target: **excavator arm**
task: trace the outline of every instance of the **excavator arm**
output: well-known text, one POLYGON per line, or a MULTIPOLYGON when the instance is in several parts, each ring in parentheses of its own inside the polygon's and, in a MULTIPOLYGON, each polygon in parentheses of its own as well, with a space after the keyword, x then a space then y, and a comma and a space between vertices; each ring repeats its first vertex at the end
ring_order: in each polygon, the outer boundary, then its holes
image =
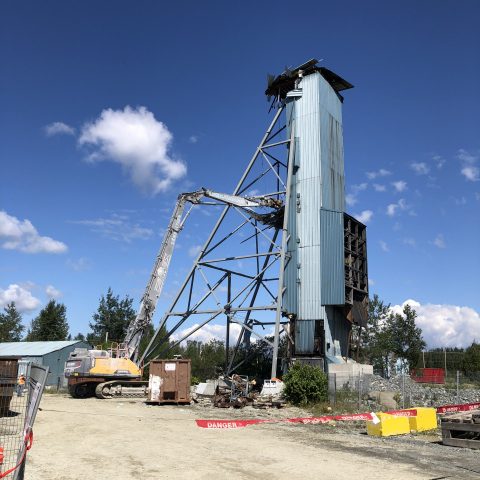
POLYGON ((126 356, 136 363, 138 359, 139 345, 151 321, 159 298, 163 289, 178 234, 182 229, 191 209, 184 215, 186 204, 199 205, 206 198, 213 200, 218 203, 242 209, 260 222, 273 225, 279 221, 279 213, 283 208, 282 201, 266 196, 260 197, 247 197, 215 192, 204 188, 198 191, 185 193, 179 195, 171 218, 158 253, 137 314, 128 327, 124 342, 126 356), (269 213, 259 213, 253 210, 259 207, 266 207, 275 210, 269 213))

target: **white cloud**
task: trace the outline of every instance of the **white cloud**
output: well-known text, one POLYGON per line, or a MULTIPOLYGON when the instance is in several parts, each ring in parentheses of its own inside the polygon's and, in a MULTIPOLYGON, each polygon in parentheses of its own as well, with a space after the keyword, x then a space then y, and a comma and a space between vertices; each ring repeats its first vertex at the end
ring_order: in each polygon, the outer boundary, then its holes
POLYGON ((387 252, 391 251, 390 250, 388 245, 385 241, 381 240, 380 239, 379 243, 382 250, 382 251, 387 252))
POLYGON ((347 204, 347 205, 351 206, 355 205, 358 201, 357 199, 357 195, 362 191, 366 190, 368 186, 368 184, 364 182, 364 183, 352 185, 351 188, 351 193, 347 194, 345 199, 347 204))
POLYGON ((358 193, 358 192, 366 190, 368 186, 368 184, 364 182, 364 183, 352 185, 352 190, 354 193, 358 193))
POLYGON ((12 302, 14 302, 18 311, 21 312, 27 312, 35 310, 41 305, 40 300, 32 295, 31 291, 28 289, 29 285, 25 286, 21 286, 17 284, 10 284, 6 290, 0 288, 0 307, 2 308, 12 302))
POLYGON ((476 162, 478 160, 478 156, 472 154, 466 150, 464 149, 459 149, 457 153, 457 158, 463 162, 468 164, 472 164, 476 162))
POLYGON ((191 257, 195 257, 200 253, 202 246, 203 245, 194 245, 196 246, 191 246, 188 251, 188 255, 191 257))
POLYGON ((469 181, 480 181, 480 168, 476 166, 479 156, 471 154, 468 150, 460 149, 457 153, 457 158, 462 162, 461 174, 469 181))
POLYGON ((355 195, 351 194, 347 194, 345 198, 346 202, 348 206, 354 206, 358 201, 355 195))
POLYGON ((354 214, 354 217, 360 222, 364 224, 367 224, 371 220, 373 216, 373 212, 370 210, 365 210, 358 214, 354 214))
POLYGON ((80 258, 76 260, 72 259, 68 259, 66 263, 68 267, 75 271, 82 271, 89 270, 91 267, 91 261, 88 259, 84 257, 80 257, 80 258))
POLYGON ((112 213, 109 218, 100 218, 88 220, 81 220, 71 221, 70 223, 81 225, 89 227, 92 232, 97 233, 104 237, 117 241, 122 241, 130 244, 134 240, 148 240, 153 234, 153 230, 131 221, 128 215, 112 213))
POLYGON ((45 287, 45 292, 47 296, 51 299, 55 299, 59 298, 62 294, 63 293, 52 285, 47 285, 46 289, 45 287))
POLYGON ((409 246, 414 247, 416 246, 416 242, 415 239, 411 238, 412 237, 407 237, 403 239, 403 243, 409 246))
POLYGON ((398 204, 389 204, 387 207, 387 212, 386 210, 387 215, 392 216, 394 216, 399 207, 398 204))
POLYGON ((478 167, 471 165, 473 166, 466 166, 461 169, 461 173, 467 180, 472 181, 479 181, 480 179, 480 170, 478 167))
POLYGON ((375 184, 377 183, 373 184, 374 190, 378 192, 385 192, 386 190, 386 186, 381 184, 375 184))
POLYGON ((408 304, 417 312, 417 324, 422 330, 428 348, 443 347, 467 347, 475 340, 480 339, 480 314, 473 309, 469 307, 444 304, 422 304, 417 301, 409 299, 405 301, 402 305, 396 305, 391 308, 394 313, 401 313, 405 305, 408 304))
POLYGON ((87 158, 91 161, 110 160, 120 164, 125 171, 129 174, 134 184, 143 190, 155 194, 166 190, 173 182, 185 176, 187 171, 185 163, 180 160, 172 158, 169 152, 173 137, 166 125, 155 119, 154 115, 143 106, 136 109, 127 106, 122 110, 107 109, 102 111, 100 117, 93 122, 84 125, 79 139, 79 145, 92 147, 93 151, 87 158))
POLYGON ((432 159, 435 163, 435 164, 438 169, 441 169, 446 162, 446 160, 442 157, 439 155, 433 155, 432 159))
POLYGON ((389 204, 386 211, 387 215, 391 216, 391 217, 395 216, 398 211, 408 211, 413 214, 415 213, 411 210, 411 205, 407 204, 405 200, 403 199, 399 199, 399 201, 395 204, 389 204))
POLYGON ((28 219, 22 220, 8 214, 4 211, 0 211, 0 240, 2 248, 9 250, 17 250, 26 253, 63 253, 67 251, 67 246, 62 242, 58 241, 46 236, 41 236, 33 225, 28 219))
POLYGON ((189 138, 189 143, 196 144, 198 142, 199 138, 197 135, 191 135, 189 138))
POLYGON ((401 192, 405 190, 407 188, 407 184, 405 181, 401 180, 400 181, 392 182, 393 187, 394 187, 397 192, 401 192))
MULTIPOLYGON (((208 342, 211 340, 216 339, 224 341, 226 337, 226 324, 217 324, 209 323, 204 326, 192 334, 187 340, 195 340, 204 342, 208 342)), ((196 323, 190 327, 186 328, 178 333, 172 336, 172 340, 176 341, 179 340, 200 326, 196 323)), ((241 326, 235 323, 230 323, 230 341, 235 342, 241 331, 241 326)), ((252 340, 256 336, 252 335, 252 340)))
POLYGON ((383 168, 377 171, 367 172, 366 174, 367 178, 371 179, 375 179, 375 178, 388 176, 392 174, 393 173, 383 168))
POLYGON ((433 243, 436 247, 442 249, 446 248, 446 244, 444 238, 442 234, 438 234, 434 240, 433 243))
POLYGON ((72 127, 62 122, 53 122, 52 124, 46 125, 44 129, 47 136, 51 137, 51 136, 64 134, 69 135, 74 135, 76 130, 72 127))
POLYGON ((410 164, 410 167, 419 175, 425 175, 429 173, 430 169, 430 167, 424 162, 414 162, 410 164))

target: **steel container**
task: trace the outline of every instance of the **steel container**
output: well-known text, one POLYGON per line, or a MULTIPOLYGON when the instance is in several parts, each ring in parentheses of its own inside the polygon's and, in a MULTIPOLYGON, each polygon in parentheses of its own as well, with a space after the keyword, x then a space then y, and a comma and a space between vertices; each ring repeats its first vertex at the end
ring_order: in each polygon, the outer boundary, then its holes
POLYGON ((164 359, 160 360, 153 360, 150 364, 150 370, 147 403, 190 403, 191 364, 191 359, 179 359, 167 360, 164 359))
POLYGON ((0 416, 4 416, 8 414, 11 402, 17 382, 18 370, 18 358, 4 358, 0 360, 0 416))

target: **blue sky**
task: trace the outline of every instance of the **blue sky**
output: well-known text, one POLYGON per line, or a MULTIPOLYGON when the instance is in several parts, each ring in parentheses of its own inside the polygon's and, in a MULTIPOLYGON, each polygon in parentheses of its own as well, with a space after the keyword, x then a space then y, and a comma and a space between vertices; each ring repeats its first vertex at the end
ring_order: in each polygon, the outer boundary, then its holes
MULTIPOLYGON (((2 167, 0 204, 0 305, 15 299, 23 311, 26 324, 52 296, 66 304, 72 333, 85 332, 100 297, 110 286, 116 294, 133 296, 137 306, 177 193, 205 186, 220 191, 231 192, 271 118, 264 95, 267 73, 276 73, 314 57, 356 86, 344 94, 344 136, 348 210, 368 224, 370 289, 391 305, 414 301, 429 345, 465 345, 480 337, 479 251, 480 175, 480 61, 479 2, 463 0, 407 2, 303 2, 294 6, 289 2, 99 2, 4 2, 0 8, 0 156, 2 167), (138 135, 124 135, 132 121, 138 128, 138 135)), ((205 239, 213 218, 197 212, 181 236, 157 319, 186 273, 198 245, 205 239)), ((202 338, 222 333, 220 327, 209 327, 202 338)))

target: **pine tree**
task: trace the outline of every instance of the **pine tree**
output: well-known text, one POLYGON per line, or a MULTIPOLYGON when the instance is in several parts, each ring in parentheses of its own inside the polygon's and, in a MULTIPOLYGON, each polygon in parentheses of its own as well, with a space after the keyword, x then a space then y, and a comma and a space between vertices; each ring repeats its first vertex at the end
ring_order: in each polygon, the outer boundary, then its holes
POLYGON ((54 300, 50 300, 44 309, 42 309, 37 317, 32 320, 32 323, 26 338, 27 341, 56 341, 65 340, 68 335, 69 328, 66 317, 66 308, 64 304, 58 303, 54 300))
POLYGON ((21 336, 25 328, 22 324, 22 316, 17 310, 14 302, 10 302, 4 309, 4 313, 0 313, 0 342, 17 342, 21 340, 21 336))
POLYGON ((119 295, 115 296, 109 287, 106 295, 101 297, 98 309, 92 316, 93 320, 89 325, 92 330, 87 336, 87 340, 93 344, 98 344, 105 340, 108 331, 108 340, 122 342, 126 334, 127 328, 131 320, 135 318, 136 313, 132 307, 133 299, 127 295, 124 299, 120 300, 119 295))
POLYGON ((478 377, 480 373, 480 344, 474 341, 471 346, 466 349, 465 354, 463 361, 463 367, 464 373, 468 376, 474 376, 478 377))

